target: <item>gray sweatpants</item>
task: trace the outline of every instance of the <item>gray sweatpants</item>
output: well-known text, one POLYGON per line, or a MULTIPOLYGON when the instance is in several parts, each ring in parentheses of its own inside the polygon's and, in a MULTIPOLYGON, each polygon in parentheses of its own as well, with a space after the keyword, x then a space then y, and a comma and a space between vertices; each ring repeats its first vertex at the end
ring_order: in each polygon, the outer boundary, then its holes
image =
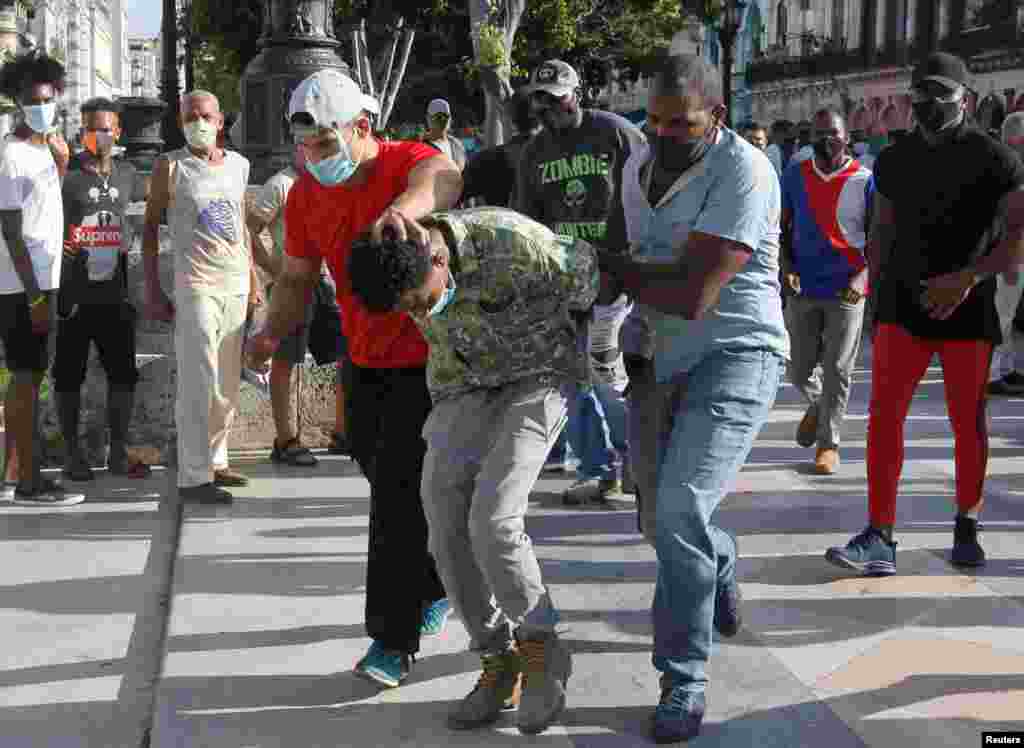
POLYGON ((528 498, 547 457, 567 418, 567 395, 562 389, 531 378, 491 390, 479 390, 435 403, 422 432, 428 446, 422 474, 422 498, 429 529, 429 545, 448 596, 470 634, 473 650, 502 651, 510 645, 514 628, 524 634, 553 632, 557 617, 524 525, 528 498))
POLYGON ((809 403, 818 407, 818 423, 817 448, 835 448, 839 447, 841 426, 847 410, 852 375, 859 349, 864 318, 865 301, 850 305, 838 299, 815 299, 798 295, 788 299, 785 315, 791 343, 791 359, 789 370, 791 381, 809 403), (821 374, 815 369, 820 362, 821 374))

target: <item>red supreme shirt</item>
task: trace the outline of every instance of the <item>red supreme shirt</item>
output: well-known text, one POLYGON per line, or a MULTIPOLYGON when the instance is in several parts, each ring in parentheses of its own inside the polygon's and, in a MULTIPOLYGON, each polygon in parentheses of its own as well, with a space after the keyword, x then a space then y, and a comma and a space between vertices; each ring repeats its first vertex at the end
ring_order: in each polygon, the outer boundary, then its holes
POLYGON ((405 142, 380 142, 380 151, 366 182, 352 187, 347 184, 326 187, 304 172, 289 192, 285 209, 286 253, 294 257, 326 262, 336 284, 338 301, 351 360, 356 365, 369 368, 401 368, 425 366, 429 347, 413 320, 405 312, 377 314, 369 312, 352 292, 348 271, 348 261, 352 241, 373 223, 394 200, 406 190, 409 172, 421 161, 439 154, 437 150, 421 143, 405 142))

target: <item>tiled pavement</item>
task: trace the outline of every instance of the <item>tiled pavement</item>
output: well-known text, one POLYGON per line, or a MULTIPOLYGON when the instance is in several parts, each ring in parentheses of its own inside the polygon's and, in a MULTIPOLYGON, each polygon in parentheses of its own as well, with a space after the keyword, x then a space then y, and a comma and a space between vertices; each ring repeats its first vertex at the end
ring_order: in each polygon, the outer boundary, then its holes
MULTIPOLYGON (((382 693, 350 674, 368 644, 362 626, 368 488, 349 461, 327 457, 316 470, 289 472, 253 459, 242 468, 256 479, 230 509, 186 507, 174 577, 174 595, 152 742, 161 748, 541 745, 615 747, 647 744, 648 719, 659 690, 650 663, 650 604, 655 567, 654 552, 636 535, 632 503, 621 502, 616 511, 562 509, 556 497, 567 480, 541 481, 527 523, 576 657, 568 708, 561 723, 536 739, 519 736, 511 718, 488 730, 455 734, 444 726, 444 713, 475 683, 477 659, 465 652, 466 634, 455 618, 442 637, 426 641, 408 684, 382 693)), ((907 430, 907 459, 899 509, 899 576, 887 579, 853 578, 823 562, 823 549, 844 542, 864 525, 865 371, 858 372, 839 476, 821 479, 802 470, 812 451, 796 448, 791 436, 803 409, 788 386, 718 520, 739 534, 747 627, 737 638, 719 644, 711 666, 708 721, 695 746, 831 746, 981 746, 980 731, 1024 727, 1024 401, 997 401, 989 411, 993 436, 983 540, 991 562, 977 573, 960 573, 947 563, 952 514, 951 438, 937 369, 920 389, 907 430)), ((5 585, 0 685, 0 746, 100 745, 73 738, 74 726, 116 721, 120 697, 145 703, 146 680, 131 669, 132 642, 146 615, 136 602, 148 541, 140 527, 156 505, 116 499, 111 503, 40 516, 5 508, 0 548, 5 585)))

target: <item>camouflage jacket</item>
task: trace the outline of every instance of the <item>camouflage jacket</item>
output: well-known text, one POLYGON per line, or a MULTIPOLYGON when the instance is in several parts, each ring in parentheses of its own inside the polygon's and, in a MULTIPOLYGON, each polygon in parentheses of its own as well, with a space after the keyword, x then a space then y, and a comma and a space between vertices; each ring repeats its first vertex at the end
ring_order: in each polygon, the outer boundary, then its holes
POLYGON ((556 235, 546 227, 518 213, 503 208, 482 208, 437 213, 423 220, 424 225, 437 227, 446 238, 452 257, 450 266, 456 283, 455 297, 441 314, 419 321, 429 345, 428 384, 434 402, 483 388, 495 388, 532 376, 553 382, 587 379, 585 347, 580 345, 581 331, 570 312, 588 312, 597 297, 600 279, 595 250, 584 241, 556 235))

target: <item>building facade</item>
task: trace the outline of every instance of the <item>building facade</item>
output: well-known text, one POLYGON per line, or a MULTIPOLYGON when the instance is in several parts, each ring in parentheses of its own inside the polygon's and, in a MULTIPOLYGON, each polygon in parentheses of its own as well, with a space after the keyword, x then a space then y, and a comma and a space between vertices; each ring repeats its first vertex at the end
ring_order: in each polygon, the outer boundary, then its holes
POLYGON ((161 81, 161 46, 159 38, 143 37, 130 37, 129 43, 130 86, 128 92, 131 96, 159 98, 161 81))
POLYGON ((1024 3, 1019 0, 764 0, 765 7, 757 6, 763 19, 759 43, 750 43, 751 55, 743 69, 735 70, 744 80, 736 85, 749 91, 750 116, 762 122, 808 120, 823 106, 845 112, 851 130, 906 131, 914 126, 909 94, 910 77, 914 64, 933 51, 948 51, 964 58, 974 77, 969 106, 982 126, 996 129, 1007 113, 1024 108, 1024 3))

